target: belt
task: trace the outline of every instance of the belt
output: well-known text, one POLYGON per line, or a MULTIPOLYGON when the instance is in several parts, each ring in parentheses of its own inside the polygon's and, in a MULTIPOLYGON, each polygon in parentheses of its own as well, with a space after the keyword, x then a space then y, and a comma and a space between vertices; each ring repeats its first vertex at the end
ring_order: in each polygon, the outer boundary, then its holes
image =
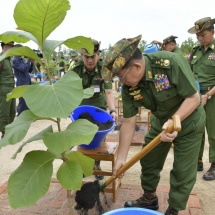
POLYGON ((200 87, 200 90, 203 91, 207 91, 211 90, 214 86, 215 85, 211 86, 205 87, 200 87))

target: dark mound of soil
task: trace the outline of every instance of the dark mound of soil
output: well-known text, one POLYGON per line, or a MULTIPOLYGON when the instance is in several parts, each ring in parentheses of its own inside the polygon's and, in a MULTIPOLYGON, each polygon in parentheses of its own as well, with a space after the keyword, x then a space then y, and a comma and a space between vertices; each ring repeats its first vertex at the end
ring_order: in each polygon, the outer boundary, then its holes
POLYGON ((109 120, 107 122, 103 123, 97 121, 92 117, 94 116, 92 116, 87 112, 83 112, 85 113, 80 114, 78 118, 79 119, 86 119, 92 123, 95 124, 99 127, 99 130, 107 130, 111 128, 113 124, 113 122, 109 120))

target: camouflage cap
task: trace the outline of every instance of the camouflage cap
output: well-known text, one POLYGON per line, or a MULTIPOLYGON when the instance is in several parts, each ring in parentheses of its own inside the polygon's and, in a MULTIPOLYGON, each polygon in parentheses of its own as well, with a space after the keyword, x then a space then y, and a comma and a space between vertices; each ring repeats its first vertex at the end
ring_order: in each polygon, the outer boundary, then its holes
POLYGON ((165 45, 169 43, 174 41, 175 43, 175 39, 179 37, 175 36, 172 35, 168 37, 163 40, 163 44, 165 45))
POLYGON ((127 38, 129 39, 124 38, 120 40, 111 47, 103 61, 102 76, 105 81, 110 81, 116 76, 117 76, 126 63, 130 59, 137 48, 142 36, 143 35, 139 35, 139 36, 132 38, 127 38))
POLYGON ((193 34, 199 33, 200 32, 211 27, 215 24, 215 18, 213 19, 210 18, 212 17, 207 17, 200 19, 194 23, 194 26, 189 29, 188 32, 188 33, 193 34))
POLYGON ((90 55, 87 50, 83 48, 78 50, 79 53, 87 56, 92 56, 99 52, 100 47, 101 43, 102 42, 98 42, 97 40, 92 39, 92 42, 94 46, 94 49, 93 54, 90 55))

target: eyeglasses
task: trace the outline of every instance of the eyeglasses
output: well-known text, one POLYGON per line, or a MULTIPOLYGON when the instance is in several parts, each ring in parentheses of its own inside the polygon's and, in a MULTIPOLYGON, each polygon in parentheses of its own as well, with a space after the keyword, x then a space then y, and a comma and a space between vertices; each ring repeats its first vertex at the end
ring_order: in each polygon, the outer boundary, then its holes
POLYGON ((118 77, 120 81, 125 81, 125 77, 129 71, 131 67, 128 68, 128 69, 122 77, 118 77))

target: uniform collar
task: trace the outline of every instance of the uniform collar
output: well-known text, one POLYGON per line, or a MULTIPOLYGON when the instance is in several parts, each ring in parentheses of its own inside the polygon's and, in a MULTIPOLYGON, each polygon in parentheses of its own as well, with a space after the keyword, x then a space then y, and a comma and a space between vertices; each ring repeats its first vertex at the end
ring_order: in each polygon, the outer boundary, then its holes
POLYGON ((149 58, 144 56, 145 62, 145 81, 153 81, 153 76, 152 69, 150 64, 150 60, 148 59, 149 58))
POLYGON ((91 74, 96 73, 100 72, 99 71, 98 68, 97 64, 94 70, 95 71, 90 72, 89 73, 84 65, 83 73, 87 73, 86 72, 91 74))

